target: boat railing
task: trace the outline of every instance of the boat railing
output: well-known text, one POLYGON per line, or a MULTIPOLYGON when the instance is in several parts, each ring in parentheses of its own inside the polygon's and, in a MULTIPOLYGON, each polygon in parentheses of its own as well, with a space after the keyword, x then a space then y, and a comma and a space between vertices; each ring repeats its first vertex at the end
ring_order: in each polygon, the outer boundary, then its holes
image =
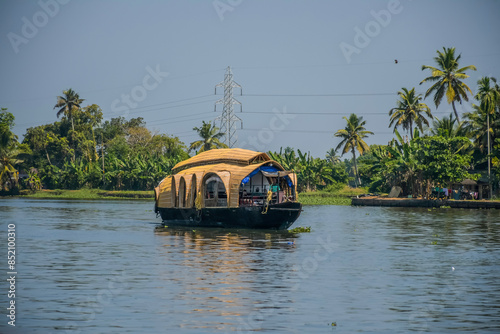
POLYGON ((241 195, 240 196, 240 205, 243 206, 254 206, 263 205, 263 204, 265 200, 265 194, 259 193, 245 193, 241 195))
MULTIPOLYGON (((240 194, 240 206, 255 206, 264 205, 267 199, 267 194, 259 193, 247 193, 240 194)), ((293 200, 292 198, 285 196, 285 191, 279 190, 281 191, 274 192, 271 199, 270 204, 274 204, 283 203, 283 202, 293 200)))

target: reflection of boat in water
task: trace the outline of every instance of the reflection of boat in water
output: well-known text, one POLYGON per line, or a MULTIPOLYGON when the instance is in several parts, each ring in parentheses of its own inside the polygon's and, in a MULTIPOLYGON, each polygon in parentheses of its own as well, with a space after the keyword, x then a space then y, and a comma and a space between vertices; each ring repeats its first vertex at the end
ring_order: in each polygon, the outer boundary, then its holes
POLYGON ((160 235, 177 236, 187 238, 194 240, 198 243, 204 243, 210 246, 214 240, 226 240, 230 243, 236 245, 244 244, 261 248, 288 248, 294 245, 295 239, 300 237, 300 234, 290 230, 255 229, 237 228, 200 227, 194 228, 191 226, 156 226, 155 232, 160 235))
POLYGON ((297 202, 297 194, 296 190, 297 178, 295 173, 286 170, 278 163, 270 159, 267 154, 241 149, 220 149, 203 152, 174 166, 173 170, 174 174, 163 179, 155 190, 155 212, 161 215, 162 220, 165 225, 220 227, 270 229, 288 229, 299 216, 301 211, 301 204, 297 202))

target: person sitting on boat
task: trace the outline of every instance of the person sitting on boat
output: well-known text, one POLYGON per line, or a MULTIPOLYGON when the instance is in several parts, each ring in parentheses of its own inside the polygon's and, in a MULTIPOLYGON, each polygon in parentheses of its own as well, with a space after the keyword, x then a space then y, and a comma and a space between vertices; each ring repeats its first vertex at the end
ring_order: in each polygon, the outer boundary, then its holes
POLYGON ((277 192, 281 189, 280 188, 277 182, 276 181, 272 184, 271 188, 271 191, 273 192, 277 192))

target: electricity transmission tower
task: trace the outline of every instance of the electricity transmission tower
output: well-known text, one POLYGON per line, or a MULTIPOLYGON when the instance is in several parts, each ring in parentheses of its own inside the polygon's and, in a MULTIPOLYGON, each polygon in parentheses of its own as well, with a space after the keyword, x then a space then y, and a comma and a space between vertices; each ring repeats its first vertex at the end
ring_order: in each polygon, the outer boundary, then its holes
POLYGON ((220 131, 225 134, 221 141, 231 148, 237 143, 237 135, 235 126, 236 122, 240 122, 242 129, 243 127, 242 120, 234 114, 233 105, 238 103, 240 106, 240 112, 243 110, 240 102, 233 98, 233 88, 239 88, 242 96, 242 88, 240 85, 233 81, 233 75, 230 66, 228 66, 225 73, 224 81, 223 81, 215 86, 215 94, 217 94, 217 87, 224 87, 224 98, 215 102, 215 107, 214 111, 216 111, 217 104, 223 104, 223 110, 221 115, 216 118, 216 121, 220 119, 220 131))

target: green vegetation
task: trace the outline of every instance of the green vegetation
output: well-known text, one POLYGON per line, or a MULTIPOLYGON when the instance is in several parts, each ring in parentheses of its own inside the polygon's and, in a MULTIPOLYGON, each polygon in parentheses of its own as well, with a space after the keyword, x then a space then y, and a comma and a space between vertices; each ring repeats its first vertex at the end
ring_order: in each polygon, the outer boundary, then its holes
POLYGON ((311 231, 311 227, 303 227, 299 226, 292 229, 289 229, 288 232, 296 234, 299 233, 310 233, 311 231))
MULTIPOLYGON (((455 48, 443 48, 434 59, 435 66, 423 65, 421 70, 430 70, 430 75, 419 83, 431 83, 423 97, 413 89, 402 88, 393 108, 389 108, 388 126, 394 130, 394 139, 386 145, 367 145, 363 139, 372 134, 363 118, 355 114, 344 117, 346 127, 332 130, 332 137, 340 140, 334 149, 327 150, 325 158, 313 157, 310 153, 288 147, 276 152, 268 152, 269 156, 297 175, 297 187, 300 201, 305 204, 326 204, 349 205, 351 197, 370 192, 388 193, 393 186, 401 186, 404 196, 428 196, 432 188, 439 184, 444 187, 467 178, 491 182, 490 190, 497 192, 500 178, 500 88, 494 77, 483 77, 478 81, 476 95, 464 81, 469 77, 465 72, 476 69, 474 65, 459 67, 461 55, 455 56, 455 48), (442 119, 434 118, 423 100, 431 95, 437 109, 445 95, 454 112, 442 119), (474 97, 473 110, 464 114, 464 121, 459 119, 454 102, 468 101, 469 97, 474 97), (349 159, 340 160, 348 152, 349 159)), ((0 108, 0 195, 28 194, 33 198, 153 198, 152 190, 162 178, 170 174, 177 163, 188 158, 191 152, 226 147, 220 141, 223 135, 215 125, 209 122, 193 128, 200 138, 187 145, 174 136, 150 132, 142 117, 127 119, 119 117, 104 121, 102 109, 96 104, 82 105, 85 101, 71 88, 56 97, 54 122, 26 129, 22 142, 12 133, 15 117, 4 108, 0 108)))
POLYGON ((300 202, 305 205, 351 205, 351 198, 359 195, 366 194, 369 190, 366 188, 352 188, 346 185, 342 185, 342 188, 338 189, 338 187, 328 187, 320 191, 299 193, 299 198, 300 202))
POLYGON ((141 199, 154 200, 154 193, 151 191, 104 191, 97 189, 90 189, 84 188, 77 190, 43 190, 32 193, 28 192, 22 192, 21 195, 28 198, 51 199, 72 199, 79 200, 86 199, 90 200, 99 199, 141 199))
POLYGON ((300 202, 304 205, 351 205, 351 200, 350 198, 332 195, 321 193, 305 193, 299 196, 300 202))

